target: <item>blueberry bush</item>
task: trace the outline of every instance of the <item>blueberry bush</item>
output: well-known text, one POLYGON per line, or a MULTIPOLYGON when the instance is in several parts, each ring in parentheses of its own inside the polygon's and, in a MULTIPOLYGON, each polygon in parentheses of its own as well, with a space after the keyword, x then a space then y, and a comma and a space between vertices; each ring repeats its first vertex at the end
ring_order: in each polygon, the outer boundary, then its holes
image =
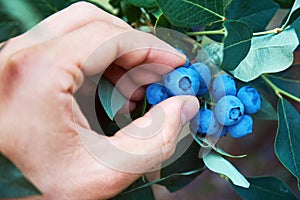
MULTIPOLYGON (((154 199, 155 194, 154 185, 164 186, 172 194, 181 199, 183 193, 187 199, 206 199, 206 192, 215 193, 215 198, 222 198, 222 187, 232 188, 230 198, 255 199, 300 199, 300 118, 299 111, 300 96, 299 51, 300 29, 300 0, 157 0, 89 0, 95 5, 121 18, 136 29, 152 33, 176 48, 186 56, 186 64, 161 77, 160 82, 147 85, 145 98, 131 115, 133 119, 141 116, 153 106, 170 97, 187 94, 197 96, 201 105, 199 111, 189 124, 190 133, 180 141, 177 147, 179 149, 189 141, 189 146, 185 152, 161 169, 159 179, 149 180, 145 175, 113 199, 154 199), (207 171, 211 171, 218 175, 218 187, 205 186, 207 171), (274 164, 262 173, 253 173, 261 166, 267 166, 270 162, 274 164), (262 125, 271 121, 277 128, 273 131, 262 125), (271 151, 266 159, 260 159, 251 154, 262 155, 271 151), (247 167, 240 167, 238 164, 250 158, 247 167), (194 187, 202 193, 195 192, 195 196, 183 190, 192 191, 194 187), (227 154, 228 149, 234 151, 237 155, 227 154), (275 169, 280 172, 271 172, 275 169), (215 190, 206 189, 211 187, 215 190), (250 155, 240 155, 245 153, 250 155)), ((76 2, 76 0, 24 0, 14 1, 0 0, 0 43, 24 32, 46 17, 76 2)), ((102 112, 98 114, 99 122, 107 135, 113 135, 119 128, 114 119, 125 100, 119 92, 114 94, 115 101, 110 101, 115 87, 103 77, 99 82, 96 97, 96 109, 102 112)), ((37 189, 26 180, 18 169, 4 157, 0 155, 0 198, 21 197, 40 193, 37 189)))

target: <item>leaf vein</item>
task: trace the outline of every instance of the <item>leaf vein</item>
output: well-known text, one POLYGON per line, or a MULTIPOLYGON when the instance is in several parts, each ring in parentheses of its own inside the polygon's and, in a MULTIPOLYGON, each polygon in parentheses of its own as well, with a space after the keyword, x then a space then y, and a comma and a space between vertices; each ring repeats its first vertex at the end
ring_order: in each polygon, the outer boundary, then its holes
POLYGON ((287 120, 286 111, 285 107, 284 102, 285 101, 281 100, 282 108, 283 109, 284 121, 287 128, 288 135, 288 139, 291 150, 293 162, 294 167, 296 171, 297 175, 299 175, 299 173, 296 163, 295 153, 294 150, 291 137, 290 134, 290 128, 287 120))

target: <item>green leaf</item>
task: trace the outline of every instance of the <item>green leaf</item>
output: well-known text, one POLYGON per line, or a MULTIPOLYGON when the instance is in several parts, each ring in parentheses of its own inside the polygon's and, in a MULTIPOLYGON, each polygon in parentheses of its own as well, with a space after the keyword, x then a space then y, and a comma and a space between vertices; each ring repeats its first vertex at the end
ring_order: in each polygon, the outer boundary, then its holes
POLYGON ((298 37, 298 39, 300 44, 300 17, 298 17, 291 25, 292 29, 293 27, 295 31, 298 37))
POLYGON ((142 187, 146 184, 142 178, 140 178, 128 187, 127 189, 117 196, 111 199, 112 200, 142 200, 140 199, 147 200, 155 200, 153 193, 152 188, 147 185, 146 187, 142 187))
POLYGON ((211 151, 211 152, 204 156, 203 159, 204 162, 207 167, 212 171, 217 173, 222 174, 229 178, 235 185, 246 188, 249 188, 250 184, 247 180, 231 163, 225 159, 220 155, 213 151, 211 151))
POLYGON ((274 0, 275 2, 279 4, 281 8, 292 8, 294 1, 295 0, 274 0))
POLYGON ((39 14, 39 12, 36 12, 35 7, 23 0, 17 1, 8 1, 2 0, 0 3, 3 8, 9 16, 10 16, 14 19, 18 20, 22 25, 24 30, 27 30, 31 28, 41 20, 42 18, 39 14))
MULTIPOLYGON (((265 76, 273 83, 279 88, 299 98, 300 98, 300 92, 299 94, 300 88, 300 81, 299 79, 293 80, 295 79, 289 79, 279 76, 267 74, 265 76)), ((299 72, 298 70, 298 74, 299 76, 299 72)), ((296 71, 295 73, 297 73, 296 71)))
POLYGON ((131 3, 127 2, 127 0, 123 0, 120 5, 121 7, 122 12, 127 19, 129 23, 137 21, 141 16, 142 11, 141 13, 140 7, 139 9, 138 7, 132 5, 131 3))
POLYGON ((234 0, 230 5, 227 10, 226 13, 226 17, 231 20, 238 20, 238 21, 246 23, 249 27, 251 27, 254 32, 263 31, 270 21, 279 7, 278 4, 271 0, 261 0, 257 1, 249 0, 234 0))
POLYGON ((225 17, 224 16, 224 6, 223 0, 209 0, 211 1, 203 0, 157 0, 158 5, 166 16, 169 21, 175 26, 182 27, 190 27, 202 25, 216 22, 220 21, 224 21, 225 17))
POLYGON ((296 109, 286 100, 284 98, 280 98, 278 104, 278 128, 274 146, 276 155, 280 161, 298 180, 298 187, 300 190, 300 148, 299 144, 300 138, 300 115, 296 109))
POLYGON ((170 177, 159 184, 166 186, 169 191, 173 192, 178 190, 189 184, 194 178, 200 174, 204 170, 201 170, 196 173, 187 174, 184 176, 173 176, 173 174, 179 174, 193 171, 196 169, 202 169, 204 166, 203 162, 199 158, 198 154, 200 149, 198 144, 194 141, 190 134, 184 138, 177 144, 175 152, 172 157, 163 163, 163 165, 167 165, 166 167, 162 168, 161 173, 161 177, 170 177), (186 149, 184 153, 180 156, 183 149, 186 149), (181 156, 178 158, 176 157, 181 156))
POLYGON ((0 41, 7 40, 12 37, 20 34, 26 31, 30 28, 35 25, 43 19, 60 10, 64 8, 69 5, 70 5, 70 1, 64 0, 65 1, 59 0, 26 0, 12 1, 0 0, 0 33, 1 31, 0 41))
POLYGON ((12 163, 6 158, 1 154, 0 155, 0 198, 17 198, 30 196, 35 195, 39 195, 41 194, 39 190, 32 185, 23 175, 20 170, 15 167, 13 163, 12 163))
POLYGON ((226 11, 232 2, 234 0, 224 0, 224 13, 226 11))
POLYGON ((6 20, 8 21, 2 20, 4 21, 0 21, 0 42, 8 40, 8 39, 17 35, 21 33, 22 32, 22 28, 19 23, 15 22, 16 21, 6 20))
POLYGON ((291 10, 285 23, 282 27, 285 28, 299 17, 300 13, 300 0, 295 0, 295 1, 291 10))
POLYGON ((246 23, 231 20, 227 20, 222 24, 225 28, 226 32, 224 41, 223 54, 223 58, 222 67, 223 69, 228 71, 230 70, 234 70, 238 65, 247 55, 250 49, 251 45, 251 40, 253 32, 252 31, 246 23))
POLYGON ((166 15, 162 14, 157 18, 155 25, 156 29, 158 27, 168 28, 171 28, 171 24, 165 16, 166 15))
POLYGON ((168 179, 176 177, 185 176, 190 176, 196 174, 198 175, 200 173, 205 169, 203 168, 199 169, 196 169, 191 171, 179 173, 175 173, 170 175, 166 177, 161 178, 157 180, 152 181, 140 186, 134 188, 124 192, 124 194, 129 193, 135 192, 142 189, 149 187, 154 184, 159 184, 163 185, 164 183, 162 182, 167 182, 168 179))
POLYGON ((253 37, 251 47, 249 52, 245 59, 239 64, 237 68, 230 72, 238 79, 247 82, 253 80, 263 73, 271 73, 278 72, 282 71, 286 69, 292 64, 294 57, 293 52, 298 45, 298 39, 294 29, 290 28, 278 34, 268 35, 257 37, 253 37))
POLYGON ((157 5, 155 0, 126 0, 129 2, 133 5, 137 7, 150 8, 156 7, 157 5))
POLYGON ((251 178, 247 177, 247 179, 250 183, 250 187, 247 189, 240 187, 231 184, 232 188, 245 200, 265 199, 278 200, 295 200, 297 199, 286 184, 280 180, 274 177, 259 177, 251 178))
POLYGON ((148 13, 149 11, 156 19, 162 15, 163 14, 162 10, 158 7, 156 7, 152 9, 148 9, 148 13))
POLYGON ((120 2, 123 0, 109 0, 109 3, 113 8, 118 9, 120 8, 120 2))
POLYGON ((105 111, 110 119, 113 120, 113 119, 115 115, 124 104, 126 101, 126 100, 119 92, 107 79, 103 78, 101 78, 98 85, 98 94, 100 101, 102 104, 105 110, 105 111))

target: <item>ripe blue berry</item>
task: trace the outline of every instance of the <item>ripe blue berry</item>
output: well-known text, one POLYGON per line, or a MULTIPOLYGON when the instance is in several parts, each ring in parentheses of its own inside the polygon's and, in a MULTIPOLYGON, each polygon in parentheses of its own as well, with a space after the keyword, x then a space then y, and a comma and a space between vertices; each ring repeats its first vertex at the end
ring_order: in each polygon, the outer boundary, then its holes
POLYGON ((193 119, 191 120, 190 124, 190 128, 192 132, 196 133, 196 132, 204 136, 207 134, 207 135, 211 135, 215 133, 219 130, 221 129, 221 125, 218 123, 214 114, 213 111, 206 109, 201 109, 193 119))
POLYGON ((253 126, 253 122, 252 117, 248 115, 244 115, 240 121, 236 124, 231 126, 228 126, 228 131, 230 135, 234 138, 239 138, 251 133, 252 133, 253 126))
POLYGON ((223 126, 222 129, 222 130, 219 137, 221 137, 226 136, 226 135, 228 131, 228 130, 227 126, 223 126))
POLYGON ((197 62, 199 63, 195 63, 190 66, 191 69, 196 70, 199 74, 200 78, 200 85, 199 90, 197 94, 199 97, 207 92, 208 92, 208 88, 210 84, 211 78, 211 74, 210 70, 207 65, 203 64, 205 63, 201 63, 197 62))
POLYGON ((231 95, 235 96, 237 91, 236 84, 233 78, 230 76, 226 74, 225 74, 218 76, 213 82, 212 88, 212 92, 214 96, 216 99, 220 99, 222 97, 226 95, 231 95))
POLYGON ((150 84, 146 89, 146 98, 148 102, 148 103, 153 105, 157 104, 166 99, 169 97, 167 93, 167 89, 161 84, 157 83, 152 83, 154 84, 150 84))
POLYGON ((170 91, 171 95, 196 95, 199 89, 200 84, 199 77, 197 72, 189 68, 181 67, 179 67, 174 70, 168 74, 163 76, 162 81, 166 88, 170 91))
POLYGON ((261 100, 259 92, 254 88, 249 86, 245 86, 241 88, 240 88, 237 94, 237 97, 241 100, 244 105, 246 114, 253 114, 257 112, 260 109, 261 105, 261 100))
POLYGON ((227 126, 235 124, 239 122, 239 121, 242 117, 244 113, 244 106, 240 100, 236 97, 231 95, 227 95, 219 99, 215 107, 215 114, 217 119, 220 124, 227 126))

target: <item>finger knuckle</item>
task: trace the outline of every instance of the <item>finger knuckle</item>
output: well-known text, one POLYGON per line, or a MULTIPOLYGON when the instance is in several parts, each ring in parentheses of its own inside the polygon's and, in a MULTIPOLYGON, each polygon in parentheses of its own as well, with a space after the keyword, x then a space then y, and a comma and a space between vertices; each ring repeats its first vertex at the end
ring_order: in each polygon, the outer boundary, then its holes
POLYGON ((106 38, 110 38, 115 34, 120 32, 120 30, 110 23, 106 21, 95 21, 88 23, 84 28, 86 33, 91 37, 100 38, 98 37, 106 38), (106 30, 105 32, 102 30, 106 30))
POLYGON ((75 88, 81 85, 84 78, 84 76, 82 72, 79 67, 72 65, 63 65, 62 67, 58 67, 55 73, 54 73, 57 78, 59 81, 55 83, 57 87, 60 91, 69 93, 73 94, 77 88, 75 88))
POLYGON ((26 68, 30 66, 31 61, 30 50, 25 50, 27 51, 21 50, 23 51, 19 51, 9 56, 8 58, 5 66, 5 70, 8 74, 9 75, 14 77, 15 78, 20 77, 18 76, 22 75, 25 70, 24 68, 26 67, 26 68))
POLYGON ((86 25, 86 28, 93 33, 94 32, 99 33, 103 31, 104 30, 108 30, 110 26, 106 21, 93 21, 86 25))

